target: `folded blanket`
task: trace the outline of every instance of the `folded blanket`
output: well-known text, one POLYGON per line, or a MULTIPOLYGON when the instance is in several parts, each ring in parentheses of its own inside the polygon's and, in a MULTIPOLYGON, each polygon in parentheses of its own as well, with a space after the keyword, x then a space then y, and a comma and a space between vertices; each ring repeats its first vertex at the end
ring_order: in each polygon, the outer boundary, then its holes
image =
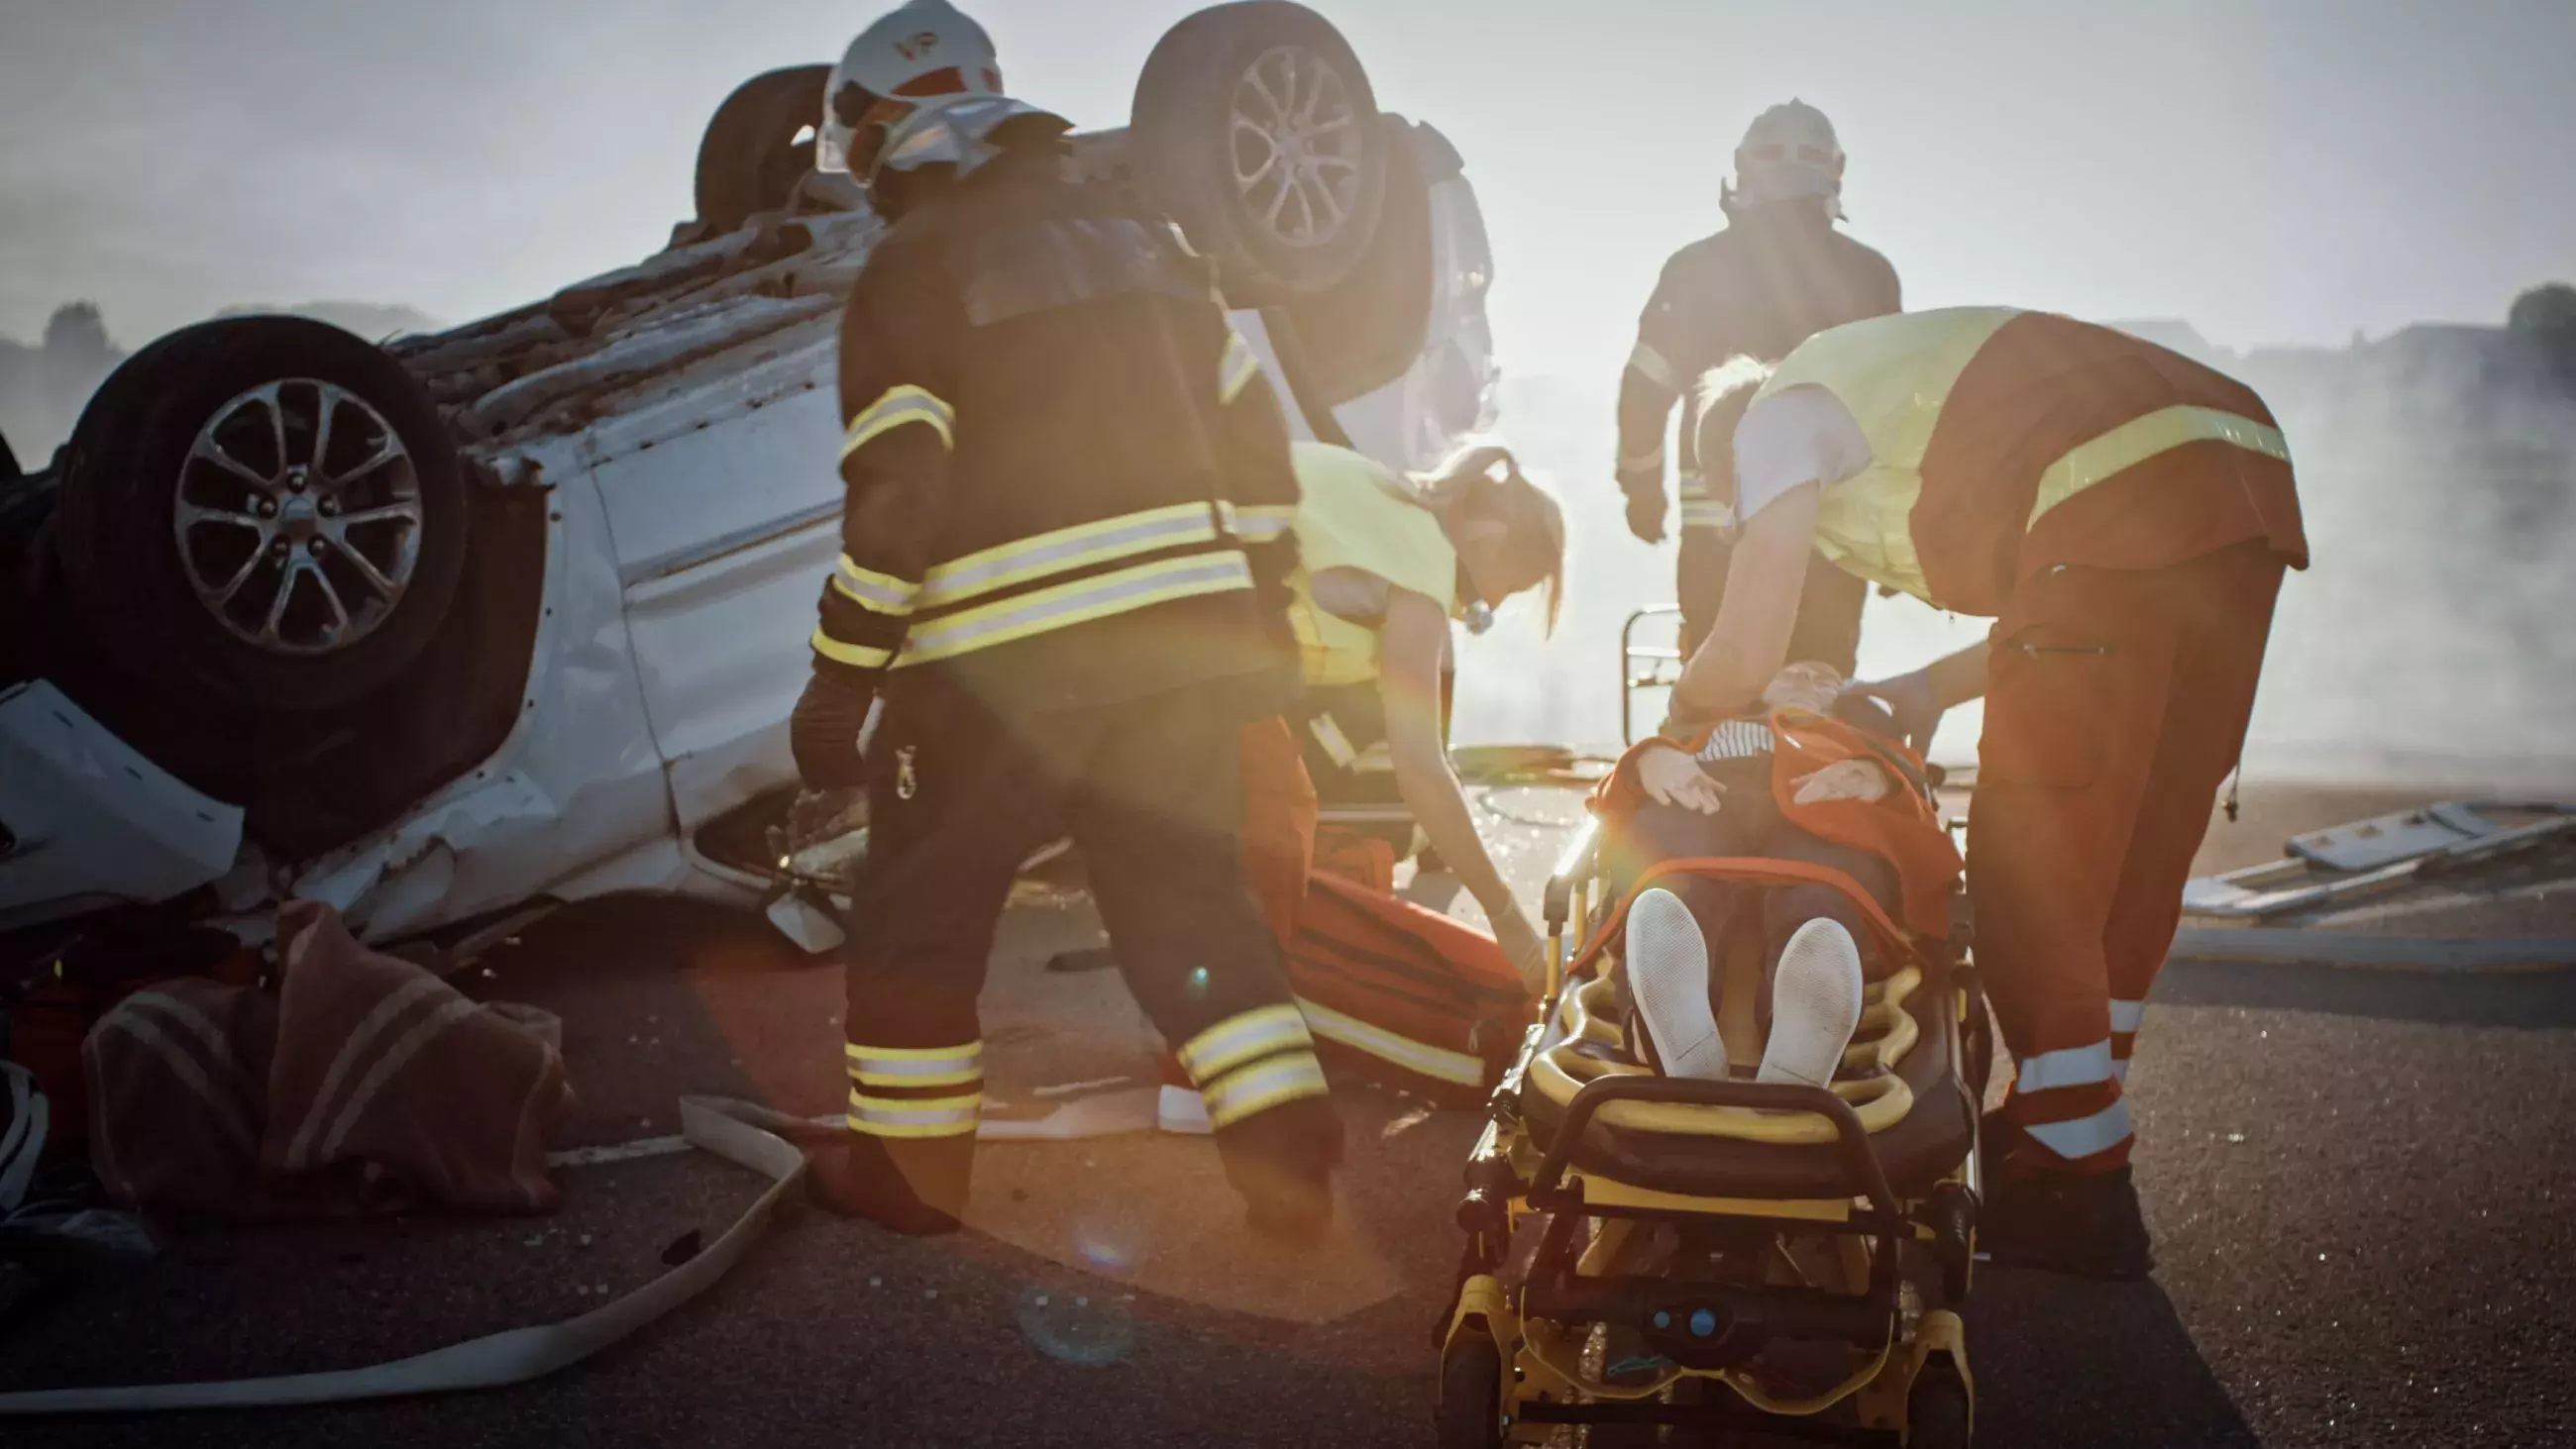
POLYGON ((361 946, 327 905, 296 901, 278 913, 283 980, 277 994, 205 981, 173 981, 129 997, 99 1019, 85 1043, 94 1166, 113 1195, 131 1204, 226 1218, 253 1219, 399 1208, 421 1202, 504 1212, 546 1211, 558 1200, 544 1172, 545 1136, 572 1108, 556 1019, 532 1008, 474 1003, 424 969, 361 946))

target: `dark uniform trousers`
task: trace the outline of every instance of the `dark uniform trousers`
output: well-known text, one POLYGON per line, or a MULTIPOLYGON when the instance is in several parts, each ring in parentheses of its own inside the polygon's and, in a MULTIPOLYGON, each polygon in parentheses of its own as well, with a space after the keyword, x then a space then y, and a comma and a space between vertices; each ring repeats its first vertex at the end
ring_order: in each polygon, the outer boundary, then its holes
MULTIPOLYGON (((1786 657, 1789 662, 1816 661, 1831 665, 1846 680, 1854 674, 1858 639, 1868 588, 1868 583, 1817 556, 1810 559, 1786 657)), ((1727 536, 1713 528, 1685 527, 1680 538, 1677 579, 1681 614, 1679 647, 1686 660, 1713 628, 1727 578, 1732 545, 1727 536)))
POLYGON ((884 717, 868 753, 870 842, 848 923, 846 1027, 854 1082, 852 1122, 877 1121, 885 1130, 852 1132, 854 1150, 883 1154, 894 1172, 856 1175, 906 1185, 918 1203, 954 1215, 965 1199, 973 1135, 944 1129, 938 1102, 970 1114, 981 1085, 977 1004, 998 924, 1020 862, 1046 841, 1070 834, 1132 995, 1179 1052, 1207 1098, 1230 1179, 1253 1198, 1279 1173, 1313 1178, 1339 1159, 1339 1127, 1283 974, 1278 947, 1248 890, 1241 870, 1243 685, 1222 680, 1079 710, 1005 717, 944 674, 928 672, 889 684, 884 717))

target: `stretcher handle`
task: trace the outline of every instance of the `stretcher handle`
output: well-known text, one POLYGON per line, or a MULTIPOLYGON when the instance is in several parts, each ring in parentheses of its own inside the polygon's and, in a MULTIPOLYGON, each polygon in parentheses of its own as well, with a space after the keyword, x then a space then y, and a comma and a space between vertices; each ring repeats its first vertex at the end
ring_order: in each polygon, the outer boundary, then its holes
POLYGON ((1581 828, 1569 844, 1544 887, 1542 903, 1547 942, 1547 961, 1543 1013, 1552 1015, 1565 985, 1571 954, 1580 943, 1568 943, 1567 932, 1575 898, 1596 872, 1601 826, 1597 816, 1587 816, 1581 828))
POLYGON ((1684 1078, 1622 1074, 1598 1078, 1578 1090, 1528 1191, 1533 1204, 1560 1188, 1576 1145, 1596 1113, 1611 1102, 1628 1101, 1808 1112, 1823 1116, 1834 1126, 1847 1177, 1886 1221, 1900 1221, 1903 1215, 1867 1132, 1849 1103, 1826 1089, 1802 1084, 1684 1078))
POLYGON ((1600 820, 1588 815, 1581 828, 1568 845, 1543 889, 1543 922, 1551 936, 1560 935, 1570 920, 1572 901, 1579 888, 1594 872, 1600 837, 1600 820))
MULTIPOLYGON (((1642 652, 1633 645, 1633 634, 1639 624, 1649 618, 1664 617, 1678 618, 1682 612, 1678 604, 1640 608, 1632 612, 1623 623, 1620 635, 1622 666, 1620 702, 1622 746, 1632 746, 1637 743, 1632 710, 1635 691, 1641 687, 1669 687, 1645 684, 1635 679, 1634 666, 1642 652)), ((1669 657, 1679 658, 1679 649, 1669 650, 1669 657)), ((1665 657, 1666 651, 1654 651, 1655 657, 1665 657)))

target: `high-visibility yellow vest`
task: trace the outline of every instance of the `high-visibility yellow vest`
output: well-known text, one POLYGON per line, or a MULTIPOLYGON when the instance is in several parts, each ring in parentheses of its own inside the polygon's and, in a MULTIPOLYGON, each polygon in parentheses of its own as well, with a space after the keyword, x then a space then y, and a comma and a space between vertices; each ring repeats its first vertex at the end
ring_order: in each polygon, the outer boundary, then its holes
MULTIPOLYGON (((2147 384, 2135 387, 2135 409, 2097 435, 2067 439, 2064 452, 2029 476, 1945 477, 1934 481, 1946 524, 1979 512, 1996 515, 1930 543, 1916 513, 1926 494, 1925 461, 1961 377, 2017 318, 2031 320, 2004 337, 2026 339, 2035 349, 2061 345, 2070 330, 2101 340, 2097 348, 2162 352, 2143 342, 2065 319, 2006 308, 1981 307, 1898 314, 1851 323, 1815 334, 1783 360, 1754 403, 1796 386, 1821 386, 1845 406, 1871 447, 1872 462, 1858 474, 1822 489, 1815 547, 1844 570, 1945 607, 1992 613, 1989 581, 1977 572, 1984 560, 1960 557, 1958 547, 1927 563, 1925 547, 1944 547, 1952 536, 2018 536, 2077 493, 2171 449, 2195 442, 2218 442, 2286 464, 2287 446, 2258 401, 2230 380, 2174 357, 2165 361, 2208 379, 2208 386, 2167 393, 2147 384), (1947 577, 1975 594, 1975 599, 1938 597, 1934 581, 1947 577), (2176 399, 2241 394, 2231 408, 2176 399)), ((2010 406, 2029 405, 2033 426, 2046 415, 2047 396, 2041 392, 2015 395, 2010 406)), ((1990 417, 1952 423, 1993 431, 1997 420, 1990 417)), ((2013 360, 2048 356, 2034 350, 2013 360)))
POLYGON ((1302 496, 1292 524, 1300 549, 1300 567, 1291 577, 1291 619, 1301 650, 1305 683, 1318 687, 1373 682, 1381 670, 1378 628, 1330 614, 1314 603, 1310 576, 1335 568, 1354 569, 1433 600, 1450 613, 1456 609, 1457 556, 1438 515, 1420 501, 1393 471, 1355 451, 1302 440, 1291 447, 1302 496))

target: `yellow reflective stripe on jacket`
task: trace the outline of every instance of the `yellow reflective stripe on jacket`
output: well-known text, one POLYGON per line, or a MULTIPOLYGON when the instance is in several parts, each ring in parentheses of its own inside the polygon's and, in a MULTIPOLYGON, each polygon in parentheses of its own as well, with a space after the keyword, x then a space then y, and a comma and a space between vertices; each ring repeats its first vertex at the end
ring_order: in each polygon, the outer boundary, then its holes
POLYGON ((845 1044, 846 1063, 849 1075, 862 1084, 883 1087, 923 1087, 961 1084, 981 1080, 980 1042, 954 1047, 927 1048, 891 1048, 845 1044))
POLYGON ((2204 406, 2176 405, 2136 418, 2074 448, 2042 473, 2029 519, 2034 525, 2044 513, 2078 492, 2170 449, 2199 441, 2217 441, 2286 462, 2290 460, 2285 438, 2277 429, 2233 413, 2204 406))
POLYGON ((903 615, 910 613, 922 585, 900 579, 893 575, 862 567, 844 553, 839 559, 831 583, 839 592, 866 607, 881 613, 903 615))
POLYGON ((1229 332, 1219 369, 1220 379, 1219 399, 1221 404, 1231 403, 1260 373, 1260 361, 1239 333, 1229 332))
POLYGON ((1301 997, 1296 1000, 1314 1036, 1341 1044, 1421 1075, 1472 1087, 1482 1084, 1485 1073, 1484 1062, 1478 1057, 1420 1042, 1301 997))
POLYGON ((1206 1089, 1230 1069, 1287 1048, 1310 1049, 1312 1040, 1304 1017, 1292 1003, 1257 1008, 1231 1016, 1201 1031, 1180 1047, 1176 1055, 1193 1082, 1206 1089))
POLYGON ((1249 568, 1239 550, 1204 553, 1140 565, 971 608, 913 627, 895 668, 901 669, 952 658, 1044 633, 1178 599, 1253 587, 1249 568))
POLYGON ((977 1128, 982 1098, 981 1091, 945 1097, 912 1099, 874 1097, 852 1090, 845 1119, 849 1130, 882 1137, 910 1138, 972 1135, 977 1128))
POLYGON ((1297 505, 1250 505, 1228 510, 1232 528, 1238 537, 1247 542, 1269 542, 1284 536, 1292 529, 1297 505))
POLYGON ((929 568, 915 605, 922 609, 944 608, 997 590, 1052 575, 1100 565, 1119 558, 1217 539, 1216 514, 1209 503, 1195 502, 1155 508, 1057 530, 986 549, 929 568))
POLYGON ((808 641, 815 652, 837 663, 859 669, 877 669, 886 667, 893 659, 893 652, 885 648, 849 644, 833 638, 819 625, 808 641))
POLYGON ((936 429, 944 446, 954 447, 954 410, 948 403, 923 387, 907 384, 894 386, 854 417, 847 428, 839 457, 844 460, 876 437, 908 423, 924 423, 936 429))
POLYGON ((1292 1100, 1328 1095, 1329 1089, 1318 1060, 1308 1051, 1303 1050, 1262 1060, 1225 1075, 1201 1090, 1211 1126, 1220 1129, 1292 1100))

